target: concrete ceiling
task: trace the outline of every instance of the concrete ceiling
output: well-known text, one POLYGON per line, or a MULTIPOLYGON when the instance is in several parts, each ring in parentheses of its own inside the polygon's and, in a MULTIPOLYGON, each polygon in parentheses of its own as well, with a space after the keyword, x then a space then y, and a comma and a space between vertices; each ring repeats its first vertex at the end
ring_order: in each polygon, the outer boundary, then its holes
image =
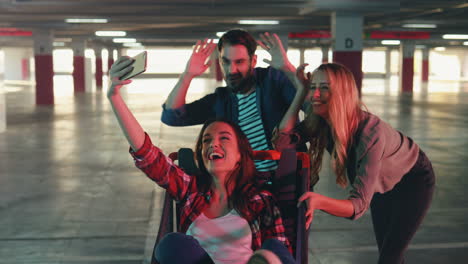
MULTIPOLYGON (((244 1, 224 0, 79 0, 0 0, 0 31, 4 28, 16 28, 22 30, 48 29, 53 30, 55 38, 83 38, 91 42, 98 42, 108 46, 112 45, 111 38, 97 37, 93 33, 98 30, 122 30, 127 32, 127 37, 133 37, 146 46, 171 45, 189 45, 202 38, 216 38, 215 33, 232 28, 244 28, 256 35, 261 32, 267 31, 279 33, 300 32, 311 30, 331 31, 331 15, 334 11, 360 13, 364 18, 364 33, 368 34, 375 30, 394 31, 423 31, 430 32, 430 40, 417 41, 425 44, 438 45, 461 45, 462 41, 452 41, 442 40, 441 36, 448 33, 468 34, 468 1, 444 0, 408 0, 404 1, 386 0, 253 0, 244 1), (110 21, 105 24, 65 24, 65 18, 105 18, 110 21), (280 25, 240 25, 236 22, 242 19, 265 19, 280 20, 280 25), (437 28, 427 29, 412 29, 401 27, 407 23, 427 23, 436 24, 437 28)), ((32 45, 32 37, 22 37, 0 36, 0 46, 17 46, 32 45)), ((378 45, 379 41, 365 39, 366 45, 378 45)), ((301 41, 290 40, 290 45, 304 43, 301 41)))

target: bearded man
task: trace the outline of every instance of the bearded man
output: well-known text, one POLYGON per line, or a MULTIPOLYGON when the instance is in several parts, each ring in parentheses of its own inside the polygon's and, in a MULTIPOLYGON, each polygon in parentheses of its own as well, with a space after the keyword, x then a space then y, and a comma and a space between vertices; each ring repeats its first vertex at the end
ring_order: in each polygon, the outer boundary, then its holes
MULTIPOLYGON (((216 47, 212 41, 204 40, 196 43, 191 57, 183 74, 163 105, 162 122, 171 126, 186 126, 202 124, 209 119, 220 117, 226 118, 239 125, 247 137, 254 150, 273 150, 271 139, 274 128, 278 125, 295 96, 296 88, 290 80, 291 76, 295 76, 296 69, 289 61, 280 40, 276 34, 271 35, 267 33, 261 35, 262 40, 258 43, 272 55, 272 60, 264 60, 272 66, 265 68, 256 67, 257 59, 255 52, 258 44, 253 37, 246 31, 239 29, 235 29, 227 32, 221 37, 217 45, 219 62, 227 87, 217 87, 215 92, 191 103, 185 103, 186 94, 192 79, 200 75, 208 69, 211 63, 208 59, 216 47)), ((269 172, 277 168, 277 162, 271 161, 255 161, 256 168, 260 172, 269 172)), ((300 150, 305 151, 305 146, 300 146, 300 150)))

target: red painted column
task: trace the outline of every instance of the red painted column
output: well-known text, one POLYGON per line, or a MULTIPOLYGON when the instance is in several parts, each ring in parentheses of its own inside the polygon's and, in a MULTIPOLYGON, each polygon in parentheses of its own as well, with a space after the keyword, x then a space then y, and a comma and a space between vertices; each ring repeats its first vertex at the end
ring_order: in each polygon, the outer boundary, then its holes
POLYGON ((96 89, 98 90, 102 90, 103 83, 102 78, 103 80, 102 60, 102 57, 101 53, 102 49, 99 47, 98 47, 94 49, 95 53, 96 60, 95 63, 95 71, 96 89))
POLYGON ((53 75, 54 77, 53 62, 52 52, 53 50, 53 35, 51 31, 47 30, 36 30, 33 34, 34 41, 35 63, 36 94, 36 105, 54 105, 54 96, 53 75))
POLYGON ((428 49, 427 47, 422 50, 422 61, 421 78, 422 82, 428 82, 429 74, 429 47, 428 49))
POLYGON ((74 87, 74 93, 78 93, 85 92, 85 41, 81 39, 78 39, 73 41, 72 46, 74 54, 73 61, 73 74, 72 72, 74 87))
POLYGON ((361 97, 361 90, 363 74, 362 73, 362 50, 363 42, 362 38, 363 30, 363 19, 362 15, 351 14, 346 12, 334 12, 332 15, 332 34, 334 41, 333 62, 339 63, 345 66, 353 73, 359 93, 361 97))
POLYGON ((400 71, 401 91, 404 93, 412 93, 413 91, 414 64, 414 51, 415 47, 413 42, 409 41, 403 41, 400 47, 401 60, 400 67, 400 71))
POLYGON ((361 95, 362 80, 363 76, 362 69, 362 51, 334 51, 333 54, 333 61, 337 63, 339 63, 345 66, 353 73, 357 88, 359 89, 359 95, 361 95))

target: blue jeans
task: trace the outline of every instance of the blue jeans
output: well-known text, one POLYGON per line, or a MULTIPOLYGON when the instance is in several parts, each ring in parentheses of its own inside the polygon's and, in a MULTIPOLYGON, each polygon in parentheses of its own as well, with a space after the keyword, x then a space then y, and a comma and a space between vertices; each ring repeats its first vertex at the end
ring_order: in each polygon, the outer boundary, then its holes
POLYGON ((178 233, 170 233, 164 236, 164 238, 159 242, 154 251, 155 259, 161 264, 170 264, 168 263, 177 264, 209 264, 213 263, 213 262, 205 250, 201 247, 199 243, 194 237, 186 235, 182 233, 178 233))
POLYGON ((278 256, 283 264, 295 264, 295 260, 284 244, 279 241, 276 239, 269 239, 265 241, 264 241, 262 245, 262 249, 264 249, 268 250, 272 252, 277 256, 278 256))
MULTIPOLYGON (((202 248, 197 240, 191 236, 180 233, 169 233, 160 241, 155 250, 155 259, 161 264, 171 263, 174 264, 209 264, 213 263, 206 251, 202 248)), ((268 239, 262 244, 262 249, 270 250, 278 256, 284 264, 291 264, 295 263, 295 260, 287 249, 282 243, 275 239, 268 239)))

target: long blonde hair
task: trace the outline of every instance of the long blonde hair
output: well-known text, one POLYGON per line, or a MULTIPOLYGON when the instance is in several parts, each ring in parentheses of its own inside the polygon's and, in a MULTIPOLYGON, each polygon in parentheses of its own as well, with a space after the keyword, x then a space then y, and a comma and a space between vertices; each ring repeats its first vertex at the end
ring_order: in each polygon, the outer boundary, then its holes
POLYGON ((331 155, 331 159, 332 167, 336 175, 336 183, 342 187, 346 187, 348 183, 346 175, 346 170, 347 152, 352 143, 353 136, 356 131, 361 119, 363 104, 358 95, 358 90, 353 75, 345 66, 334 63, 327 63, 319 66, 314 72, 323 71, 327 77, 329 82, 329 91, 330 95, 328 103, 328 122, 323 118, 313 113, 312 106, 309 110, 305 118, 305 126, 310 139, 310 144, 309 153, 311 158, 312 172, 312 177, 317 177, 321 167, 322 159, 324 150, 327 146, 329 136, 333 136, 334 146, 331 155))

